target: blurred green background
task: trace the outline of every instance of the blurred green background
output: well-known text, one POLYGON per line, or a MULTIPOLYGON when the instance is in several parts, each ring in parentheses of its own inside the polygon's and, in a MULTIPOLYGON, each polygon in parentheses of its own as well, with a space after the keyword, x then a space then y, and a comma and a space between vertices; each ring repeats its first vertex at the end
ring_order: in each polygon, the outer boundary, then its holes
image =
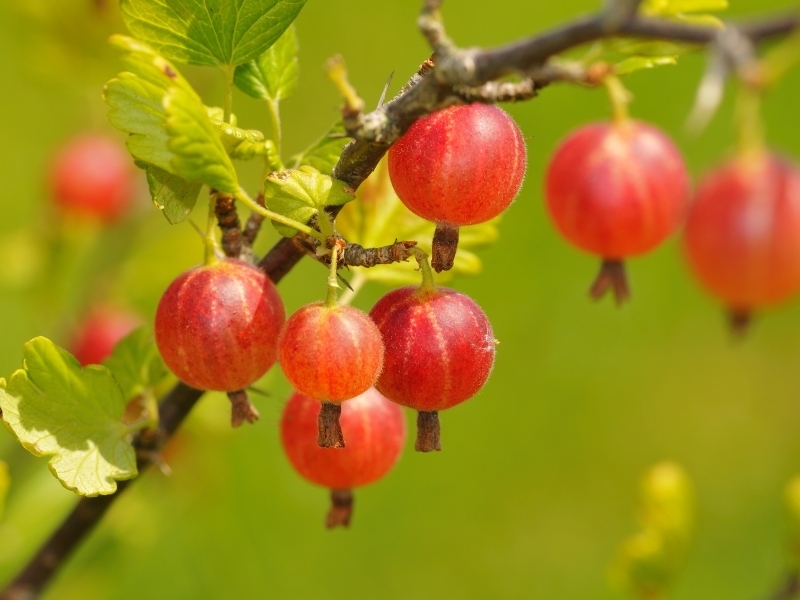
MULTIPOLYGON (((606 571, 620 541, 634 531, 638 480, 648 465, 665 458, 679 461, 695 481, 698 528, 686 568, 674 591, 674 599, 752 599, 776 587, 783 574, 788 527, 783 504, 784 485, 800 468, 800 312, 798 302, 759 316, 745 342, 732 342, 719 307, 691 281, 675 239, 629 266, 635 301, 618 311, 609 300, 593 305, 585 294, 598 262, 563 243, 549 223, 542 203, 542 172, 558 140, 580 123, 608 117, 604 92, 554 84, 532 102, 507 106, 528 139, 529 170, 523 191, 502 222, 500 242, 482 252, 484 273, 451 284, 474 297, 489 315, 500 343, 494 374, 480 396, 442 415, 444 452, 434 455, 414 454, 412 439, 396 469, 384 480, 359 492, 352 529, 328 531, 322 526, 329 496, 296 476, 281 453, 276 426, 289 389, 276 368, 259 384, 272 395, 254 398, 262 417, 257 425, 230 431, 227 399, 208 394, 167 452, 172 477, 151 470, 123 496, 50 587, 47 598, 484 598, 593 599, 621 597, 607 586, 606 571)), ((83 130, 111 132, 100 95, 103 83, 121 69, 116 54, 104 45, 108 33, 124 30, 111 6, 99 17, 91 0, 5 0, 0 11, 0 140, 0 179, 4 184, 0 223, 0 375, 20 367, 22 343, 41 333, 65 344, 71 327, 94 302, 129 305, 151 319, 160 294, 177 274, 201 260, 201 243, 188 225, 170 226, 150 205, 143 188, 140 215, 108 232, 60 221, 49 207, 45 173, 49 158, 62 141, 83 130)), ((415 27, 419 1, 310 0, 299 17, 301 80, 295 96, 283 105, 285 154, 300 150, 338 117, 339 97, 321 67, 333 53, 345 56, 352 82, 373 106, 389 73, 395 71, 394 92, 430 53, 415 27)), ((635 95, 632 114, 662 126, 684 151, 690 170, 697 175, 729 152, 733 143, 731 94, 708 129, 698 138, 683 128, 704 63, 700 54, 682 59, 678 66, 637 73, 625 80, 635 95)), ((45 460, 33 458, 0 428, 0 458, 10 463, 12 482, 6 514, 0 524, 0 583, 8 580, 77 500, 48 473, 45 460)), ((596 8, 594 1, 447 0, 443 12, 449 34, 462 46, 491 46, 528 35, 596 8)), ((800 70, 795 70, 765 102, 765 116, 771 145, 790 155, 800 156, 800 70)), ((288 311, 323 296, 324 271, 306 261, 279 285, 288 311)), ((208 70, 185 70, 209 104, 221 104, 222 75, 208 70)), ((269 128, 264 108, 237 92, 233 106, 243 127, 269 128)), ((787 6, 774 0, 732 0, 731 17, 787 6)), ((366 310, 386 289, 373 284, 354 303, 366 310)), ((268 230, 259 243, 263 251, 277 236, 268 230)))

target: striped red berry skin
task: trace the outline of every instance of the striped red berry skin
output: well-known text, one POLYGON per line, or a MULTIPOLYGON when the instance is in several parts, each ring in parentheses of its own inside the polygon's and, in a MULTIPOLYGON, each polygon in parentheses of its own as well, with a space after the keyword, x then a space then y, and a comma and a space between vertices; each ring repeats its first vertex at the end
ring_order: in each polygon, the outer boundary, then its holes
POLYGON ((375 383, 383 363, 384 348, 380 333, 374 323, 366 313, 349 306, 327 306, 323 303, 316 303, 301 308, 289 317, 281 333, 278 348, 280 365, 289 382, 300 392, 313 398, 330 402, 342 402, 363 393, 375 383))
POLYGON ((214 264, 192 268, 175 279, 161 298, 156 312, 155 335, 157 346, 165 362, 175 375, 190 386, 201 390, 236 391, 247 387, 260 378, 276 361, 278 336, 285 319, 284 307, 275 286, 263 272, 250 264, 234 259, 225 259, 214 264))
POLYGON ((495 355, 495 341, 490 323, 481 308, 469 297, 452 289, 440 287, 428 290, 415 286, 408 286, 388 292, 375 304, 370 313, 383 337, 385 348, 384 368, 376 384, 378 390, 392 401, 419 411, 432 412, 450 408, 474 396, 485 384, 493 366, 495 355))
POLYGON ((414 213, 428 220, 459 226, 482 223, 502 213, 512 202, 520 189, 526 169, 526 151, 523 137, 515 122, 505 111, 494 105, 476 103, 451 107, 418 119, 388 152, 389 172, 393 187, 401 201, 414 213))
POLYGON ((340 419, 342 429, 347 439, 347 446, 343 448, 322 448, 315 442, 321 403, 296 391, 290 398, 284 410, 280 425, 282 445, 290 462, 300 475, 311 482, 331 489, 332 506, 326 521, 327 527, 349 526, 353 504, 352 489, 372 483, 386 475, 396 463, 402 452, 406 436, 406 425, 402 409, 385 398, 374 388, 370 389, 343 404, 340 419))
POLYGON ((560 233, 575 246, 606 259, 618 260, 650 251, 666 239, 680 224, 686 212, 690 195, 690 179, 679 151, 665 134, 656 128, 640 122, 628 120, 620 123, 597 123, 583 126, 568 136, 554 153, 546 173, 545 194, 549 212, 560 233))
POLYGON ((724 302, 734 314, 744 315, 755 309, 779 303, 800 292, 800 167, 776 155, 765 154, 757 157, 738 157, 715 168, 704 177, 699 185, 687 221, 684 233, 684 248, 690 267, 705 288, 724 302))

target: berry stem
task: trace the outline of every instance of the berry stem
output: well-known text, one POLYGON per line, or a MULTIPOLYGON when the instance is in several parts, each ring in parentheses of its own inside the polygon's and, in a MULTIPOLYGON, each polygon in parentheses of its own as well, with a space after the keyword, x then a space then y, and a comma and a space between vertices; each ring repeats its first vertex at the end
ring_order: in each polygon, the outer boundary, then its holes
POLYGON ((762 155, 765 147, 763 123, 761 117, 761 92, 745 85, 741 85, 736 99, 735 116, 737 129, 738 147, 740 155, 746 158, 756 158, 762 155))
POLYGON ((313 237, 322 242, 326 242, 326 236, 318 231, 306 225, 278 213, 273 212, 257 203, 240 187, 234 196, 253 211, 269 219, 288 226, 313 237))
POLYGON ((453 266, 459 240, 459 227, 447 223, 437 223, 432 243, 432 254, 431 265, 437 273, 450 270, 453 266))
POLYGON ((416 246, 408 250, 413 255, 417 262, 422 273, 423 280, 421 285, 420 292, 424 293, 433 292, 436 290, 436 285, 433 277, 433 273, 429 261, 429 255, 416 246))
POLYGON ((204 240, 205 251, 204 256, 204 265, 209 266, 215 264, 219 261, 218 253, 221 251, 215 235, 216 227, 216 204, 217 192, 212 189, 209 198, 209 203, 206 232, 204 240))
POLYGON ((331 507, 326 519, 326 527, 330 529, 337 526, 349 527, 350 522, 352 515, 354 500, 352 489, 331 489, 331 507))
POLYGON ((341 405, 323 401, 320 411, 318 421, 318 446, 325 448, 345 448, 345 443, 340 425, 341 405))
POLYGON ((603 77, 603 83, 606 87, 612 107, 614 123, 621 124, 627 121, 629 117, 628 106, 631 100, 631 94, 616 75, 610 74, 603 77))
POLYGON ((415 444, 415 451, 422 452, 441 451, 440 432, 440 425, 437 411, 419 411, 417 414, 417 436, 415 444))
POLYGON ((752 314, 748 309, 730 308, 728 312, 729 329, 735 338, 740 339, 746 335, 752 320, 752 314))
POLYGON ((334 243, 331 250, 330 271, 327 280, 327 292, 325 306, 329 308, 333 308, 337 306, 338 291, 340 287, 338 284, 337 270, 338 266, 338 256, 341 248, 345 245, 345 241, 337 239, 334 243))

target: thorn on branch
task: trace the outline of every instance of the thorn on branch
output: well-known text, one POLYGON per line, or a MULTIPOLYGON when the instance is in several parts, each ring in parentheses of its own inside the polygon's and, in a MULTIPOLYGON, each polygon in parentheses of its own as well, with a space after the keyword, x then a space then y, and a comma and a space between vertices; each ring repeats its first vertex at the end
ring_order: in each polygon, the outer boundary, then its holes
POLYGON ((234 197, 216 191, 212 191, 215 201, 215 212, 220 229, 222 233, 222 247, 226 256, 235 258, 239 258, 242 248, 242 235, 241 224, 239 220, 234 197))

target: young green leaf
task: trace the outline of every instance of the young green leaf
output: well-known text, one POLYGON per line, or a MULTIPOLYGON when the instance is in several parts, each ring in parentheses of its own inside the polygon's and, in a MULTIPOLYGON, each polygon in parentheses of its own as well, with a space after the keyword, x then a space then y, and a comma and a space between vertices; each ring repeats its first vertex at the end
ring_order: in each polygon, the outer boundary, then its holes
POLYGON ((297 17, 306 0, 120 0, 124 21, 133 35, 149 44, 160 53, 175 61, 204 66, 236 66, 255 59, 271 46, 297 17))
POLYGON ((212 122, 218 134, 227 153, 232 159, 247 160, 262 156, 267 157, 271 165, 276 164, 272 161, 278 161, 275 143, 271 140, 267 140, 262 132, 257 130, 246 130, 224 122, 220 119, 212 118, 212 122))
MULTIPOLYGON (((386 161, 382 160, 374 172, 359 188, 357 193, 358 201, 344 208, 336 220, 337 230, 349 241, 368 247, 377 247, 390 244, 397 240, 416 240, 419 247, 430 254, 435 225, 415 215, 404 206, 395 193, 389 179, 386 161)), ((492 244, 497 240, 500 216, 485 223, 460 228, 459 246, 453 269, 435 275, 437 281, 445 282, 457 274, 478 274, 482 268, 480 258, 469 249, 492 244)), ((368 280, 391 286, 418 283, 421 277, 413 260, 405 263, 396 263, 358 270, 359 274, 368 280)))
MULTIPOLYGON (((353 190, 343 182, 335 180, 310 166, 303 166, 298 169, 287 170, 270 173, 265 181, 265 198, 269 209, 301 223, 307 223, 318 211, 326 206, 335 206, 344 204, 356 198, 353 190)), ((297 231, 288 226, 273 222, 273 225, 280 234, 290 238, 297 231)))
POLYGON ((5 506, 5 501, 10 484, 10 477, 7 464, 0 460, 0 520, 2 520, 5 506))
POLYGON ((290 96, 296 86, 299 75, 298 50, 297 36, 294 26, 290 26, 275 43, 256 59, 238 66, 234 75, 234 82, 240 89, 252 97, 258 99, 273 102, 278 102, 290 96))
POLYGON ((200 182, 223 191, 232 192, 238 190, 238 182, 234 168, 199 96, 171 63, 157 54, 146 44, 124 36, 114 36, 111 41, 128 52, 122 59, 131 71, 122 73, 106 85, 105 98, 110 107, 109 119, 114 126, 130 134, 127 144, 132 155, 137 159, 190 182, 200 182))
POLYGON ((117 343, 111 356, 104 361, 104 365, 110 370, 122 391, 124 398, 128 400, 156 387, 169 373, 157 350, 151 329, 145 325, 135 329, 124 338, 117 343))
POLYGON ((291 160, 294 169, 302 165, 309 165, 323 173, 331 173, 341 155, 343 148, 351 140, 344 134, 344 128, 341 122, 337 122, 322 136, 299 154, 293 156, 291 160))
POLYGON ((170 137, 168 148, 174 155, 172 163, 176 174, 190 181, 200 181, 217 190, 230 193, 236 192, 239 186, 236 172, 226 151, 198 96, 192 91, 188 91, 181 87, 171 87, 162 102, 167 115, 166 128, 170 137))
POLYGON ((170 224, 176 224, 185 220, 190 214, 196 203, 203 184, 199 182, 192 182, 163 170, 153 165, 146 165, 147 182, 153 203, 161 210, 170 224))
POLYGON ((23 368, 14 372, 9 380, 0 379, 0 407, 5 425, 17 437, 24 447, 36 456, 52 456, 48 466, 64 487, 84 496, 115 493, 118 480, 131 479, 137 475, 135 451, 128 441, 130 430, 120 421, 127 402, 112 374, 106 367, 94 365, 82 369, 74 357, 45 338, 38 337, 25 344, 23 368))

